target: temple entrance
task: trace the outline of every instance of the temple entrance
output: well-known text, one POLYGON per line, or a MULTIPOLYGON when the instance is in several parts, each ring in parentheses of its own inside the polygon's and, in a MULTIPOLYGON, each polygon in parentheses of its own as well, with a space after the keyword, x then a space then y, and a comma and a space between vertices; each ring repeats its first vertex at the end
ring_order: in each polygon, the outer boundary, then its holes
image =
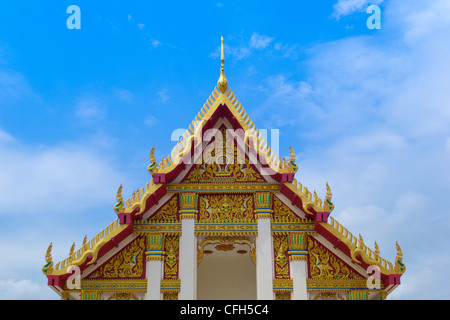
POLYGON ((222 242, 217 242, 204 245, 203 248, 198 248, 203 251, 203 256, 197 270, 197 300, 256 300, 256 267, 252 257, 254 257, 254 247, 246 243, 226 243, 222 242))

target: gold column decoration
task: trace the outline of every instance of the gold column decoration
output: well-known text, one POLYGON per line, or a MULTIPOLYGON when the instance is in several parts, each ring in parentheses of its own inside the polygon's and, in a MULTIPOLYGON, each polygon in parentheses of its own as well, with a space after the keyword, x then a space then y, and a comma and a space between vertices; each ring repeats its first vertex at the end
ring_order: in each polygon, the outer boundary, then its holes
POLYGON ((148 234, 146 237, 146 261, 162 261, 164 257, 164 235, 161 233, 156 233, 152 234, 148 234))
POLYGON ((195 219, 197 218, 198 208, 198 194, 195 192, 188 192, 184 193, 180 193, 179 198, 180 209, 179 211, 180 215, 180 219, 195 219))
POLYGON ((290 261, 299 260, 307 260, 308 256, 308 236, 306 232, 291 232, 289 235, 289 259, 290 261))
POLYGON ((368 292, 369 291, 365 290, 353 289, 355 290, 350 290, 348 293, 348 300, 368 300, 368 292))
POLYGON ((287 254, 289 246, 288 242, 289 242, 287 235, 274 235, 273 237, 275 272, 275 279, 273 279, 273 289, 275 293, 275 300, 290 300, 290 295, 293 290, 293 281, 290 277, 289 260, 287 254))
POLYGON ((165 251, 164 260, 164 276, 161 282, 161 291, 163 294, 163 300, 177 300, 180 289, 180 280, 178 277, 179 253, 179 235, 174 234, 172 235, 166 235, 164 240, 164 247, 165 251))
POLYGON ((101 296, 101 291, 96 291, 98 290, 92 291, 88 291, 82 290, 81 293, 81 300, 100 300, 101 296))
POLYGON ((272 219, 273 211, 273 196, 271 192, 255 192, 254 194, 255 216, 256 219, 272 219))

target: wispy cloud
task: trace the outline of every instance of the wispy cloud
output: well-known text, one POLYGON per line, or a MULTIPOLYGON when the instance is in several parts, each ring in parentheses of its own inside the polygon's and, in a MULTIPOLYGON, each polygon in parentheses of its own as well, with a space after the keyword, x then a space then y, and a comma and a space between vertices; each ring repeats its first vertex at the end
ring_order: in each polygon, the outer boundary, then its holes
MULTIPOLYGON (((402 1, 393 1, 386 5, 386 26, 392 31, 377 37, 361 36, 320 44, 311 49, 311 58, 302 62, 308 71, 303 81, 281 74, 265 78, 263 89, 267 96, 256 113, 262 119, 269 114, 268 123, 276 123, 281 129, 298 127, 296 139, 302 141, 293 146, 298 152, 302 183, 310 188, 322 188, 327 180, 332 188, 336 207, 332 215, 352 232, 362 234, 369 245, 377 241, 384 257, 391 261, 396 257, 395 241, 400 242, 407 267, 402 289, 392 295, 396 298, 409 298, 411 294, 420 299, 430 298, 419 288, 423 285, 430 289, 439 282, 428 271, 431 266, 425 260, 415 257, 417 252, 425 249, 428 260, 437 262, 439 273, 450 267, 450 259, 441 255, 446 249, 444 243, 450 241, 446 228, 450 227, 450 210, 431 210, 432 215, 422 214, 446 197, 450 186, 450 112, 446 102, 450 100, 448 73, 442 71, 450 69, 450 44, 444 31, 450 29, 450 6, 447 1, 436 0, 427 2, 411 1, 406 12, 402 1), (427 280, 419 279, 424 269, 427 280), (417 241, 417 232, 423 236, 417 241)), ((336 8, 341 15, 361 8, 367 2, 346 2, 347 6, 336 8)), ((433 298, 445 298, 445 292, 439 292, 433 298)))
POLYGON ((170 98, 169 92, 170 91, 166 88, 159 90, 157 94, 158 96, 158 102, 164 104, 168 102, 170 98))
POLYGON ((155 39, 151 38, 153 39, 150 39, 150 41, 153 47, 155 48, 161 46, 162 46, 162 44, 159 40, 155 39))
POLYGON ((271 42, 273 42, 274 39, 275 38, 264 35, 260 35, 255 32, 251 35, 249 47, 256 49, 263 49, 267 47, 271 42))
POLYGON ((152 127, 157 123, 157 118, 153 115, 148 115, 145 120, 145 122, 144 122, 147 126, 152 127))
MULTIPOLYGON (((80 210, 100 201, 110 201, 114 188, 107 187, 110 183, 114 185, 120 180, 119 174, 110 162, 95 151, 95 147, 91 148, 87 145, 70 144, 57 146, 35 147, 11 142, 7 144, 0 144, 1 163, 0 170, 0 208, 0 215, 19 214, 30 214, 43 209, 47 214, 59 212, 62 208, 66 210, 80 210)), ((10 135, 3 133, 10 141, 14 139, 10 135)))
POLYGON ((104 114, 104 109, 98 99, 90 96, 86 96, 81 98, 77 103, 75 107, 75 115, 83 121, 88 121, 97 120, 103 118, 104 114))
POLYGON ((332 16, 338 19, 344 16, 350 15, 356 12, 364 11, 371 5, 377 5, 381 4, 384 0, 338 0, 338 1, 333 7, 334 11, 332 16))
MULTIPOLYGON (((231 46, 225 42, 224 47, 225 54, 231 56, 236 60, 240 60, 246 58, 250 56, 254 50, 262 50, 268 48, 270 44, 274 41, 274 38, 266 35, 261 35, 255 32, 253 32, 250 39, 242 40, 241 39, 239 45, 231 46)), ((209 55, 214 58, 220 57, 221 52, 220 47, 219 47, 213 52, 209 55)))

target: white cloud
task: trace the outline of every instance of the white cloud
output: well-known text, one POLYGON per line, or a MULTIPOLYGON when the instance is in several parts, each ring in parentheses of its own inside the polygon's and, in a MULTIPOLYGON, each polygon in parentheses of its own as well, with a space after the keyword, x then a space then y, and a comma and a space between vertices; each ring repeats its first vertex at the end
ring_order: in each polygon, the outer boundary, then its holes
POLYGON ((150 41, 151 41, 152 46, 156 48, 157 47, 161 46, 162 44, 161 42, 155 39, 151 39, 150 41))
POLYGON ((157 118, 152 115, 148 115, 145 120, 145 122, 144 122, 147 126, 152 127, 157 123, 157 118))
POLYGON ((11 135, 4 131, 0 128, 0 143, 13 142, 17 141, 15 139, 15 138, 11 136, 11 135))
POLYGON ((354 13, 355 12, 360 11, 364 11, 371 5, 377 5, 381 4, 384 0, 338 0, 338 1, 333 7, 334 11, 332 15, 338 19, 343 16, 349 15, 354 13))
MULTIPOLYGON (((270 44, 274 41, 274 38, 266 35, 261 35, 255 32, 251 36, 249 40, 240 40, 238 45, 232 46, 231 47, 228 43, 224 43, 224 52, 226 56, 232 56, 234 60, 241 60, 246 58, 250 56, 254 50, 260 50, 268 48, 270 44)), ((218 47, 214 52, 210 53, 210 57, 216 58, 221 56, 221 49, 222 48, 218 47)))
POLYGON ((158 102, 162 103, 163 104, 167 103, 170 98, 169 91, 167 88, 165 88, 158 91, 158 102))
MULTIPOLYGON (((304 79, 293 79, 282 73, 265 78, 263 92, 267 97, 254 114, 282 128, 296 126, 298 135, 290 138, 296 152, 300 171, 296 178, 308 188, 321 190, 327 180, 331 187, 336 208, 332 215, 358 237, 359 232, 370 247, 375 240, 380 246, 382 256, 391 262, 396 257, 395 240, 401 245, 407 270, 402 279, 402 285, 393 297, 401 299, 416 297, 420 299, 436 298, 445 299, 449 280, 440 280, 438 275, 449 267, 450 259, 441 252, 448 252, 445 243, 449 242, 450 210, 439 205, 447 199, 450 186, 450 115, 449 100, 450 43, 446 40, 450 26, 450 3, 442 0, 408 2, 408 7, 400 0, 386 3, 384 10, 385 17, 382 32, 373 36, 359 36, 316 45, 309 52, 311 58, 301 62, 307 73, 304 79)), ((364 8, 366 1, 339 1, 335 9, 341 16, 364 8)))
POLYGON ((127 103, 132 103, 134 100, 134 96, 133 94, 130 90, 121 88, 119 89, 114 90, 114 95, 120 100, 127 103))
POLYGON ((46 285, 45 281, 39 284, 28 279, 15 280, 13 279, 0 279, 0 300, 34 300, 38 299, 44 300, 51 299, 55 299, 56 293, 52 292, 46 285))
POLYGON ((118 182, 121 178, 116 170, 105 155, 100 154, 87 144, 83 146, 72 144, 49 147, 45 146, 35 147, 22 145, 18 143, 0 144, 1 163, 0 170, 0 215, 31 214, 41 211, 54 214, 62 210, 69 212, 79 210, 106 201, 110 201, 116 190, 118 182))
POLYGON ((100 103, 99 100, 93 97, 84 97, 80 99, 80 101, 76 104, 75 109, 75 115, 79 118, 83 120, 92 120, 99 119, 103 118, 104 114, 104 112, 103 108, 100 103))
POLYGON ((249 44, 251 48, 259 49, 263 49, 267 47, 274 39, 275 38, 263 35, 260 35, 255 32, 254 32, 251 37, 250 42, 250 44, 249 44))

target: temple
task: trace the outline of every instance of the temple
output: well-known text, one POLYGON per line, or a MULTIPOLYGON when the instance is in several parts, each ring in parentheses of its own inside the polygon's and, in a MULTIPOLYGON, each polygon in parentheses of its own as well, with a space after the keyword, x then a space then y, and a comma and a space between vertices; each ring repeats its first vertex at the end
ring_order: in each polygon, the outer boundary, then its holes
POLYGON ((220 76, 217 85, 170 155, 157 162, 155 158, 155 146, 151 149, 148 168, 149 182, 124 201, 121 184, 118 190, 114 207, 115 219, 88 242, 86 236, 78 250, 73 243, 67 258, 54 264, 51 253, 52 243, 48 248, 42 270, 48 281, 48 286, 65 300, 103 300, 126 299, 140 300, 209 299, 360 300, 385 299, 400 283, 400 277, 405 271, 400 245, 396 244, 397 255, 394 264, 382 258, 377 243, 372 250, 365 244, 361 235, 356 237, 330 215, 334 208, 330 186, 324 182, 324 198, 320 197, 298 181, 295 175, 298 170, 294 150, 290 147, 288 159, 278 156, 252 121, 230 88, 225 76, 223 43, 222 39, 220 76))

